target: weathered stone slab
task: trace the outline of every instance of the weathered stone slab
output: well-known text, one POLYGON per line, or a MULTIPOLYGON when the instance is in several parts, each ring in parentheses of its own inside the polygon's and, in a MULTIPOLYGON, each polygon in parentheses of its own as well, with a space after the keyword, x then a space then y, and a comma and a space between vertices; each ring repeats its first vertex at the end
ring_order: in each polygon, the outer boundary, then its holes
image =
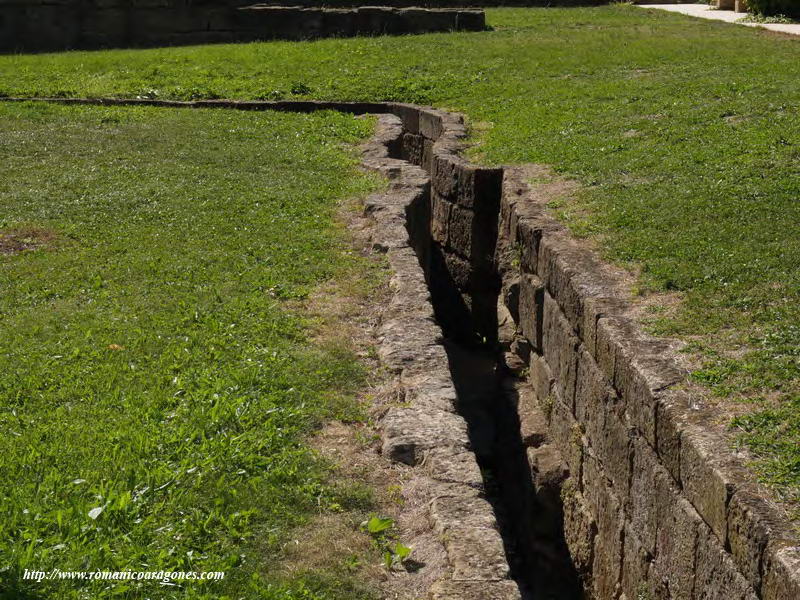
POLYGON ((482 582, 454 581, 443 580, 436 583, 431 589, 430 594, 431 600, 519 600, 521 596, 517 585, 512 581, 482 582))
POLYGON ((468 443, 467 427, 462 417, 449 412, 428 410, 423 411, 416 408, 404 407, 394 407, 387 412, 382 423, 384 439, 382 453, 393 461, 413 465, 421 461, 424 450, 443 445, 465 448, 468 443))
POLYGON ((450 209, 448 229, 449 231, 448 242, 448 246, 467 259, 472 258, 473 254, 473 228, 475 224, 475 216, 472 210, 453 205, 450 209))
POLYGON ((584 451, 584 444, 581 427, 577 422, 568 407, 558 399, 557 393, 550 418, 550 437, 559 449, 569 469, 570 475, 574 477, 576 487, 581 485, 581 474, 584 451))
MULTIPOLYGON (((533 386, 537 398, 541 406, 551 402, 552 387, 554 382, 551 371, 544 358, 540 355, 532 354, 530 362, 530 379, 533 386)), ((548 415, 546 410, 546 417, 548 415)))
POLYGON ((762 600, 795 600, 800 597, 800 546, 794 545, 784 545, 779 542, 769 544, 765 555, 763 569, 762 600))
POLYGON ((574 562, 575 567, 579 573, 585 574, 590 573, 594 559, 595 543, 595 538, 597 534, 597 526, 593 516, 587 507, 583 496, 574 486, 565 485, 562 491, 562 497, 564 512, 565 539, 574 562))
POLYGON ((692 506, 677 491, 672 484, 670 477, 666 471, 662 471, 651 480, 652 498, 656 502, 655 509, 658 525, 653 574, 657 582, 663 583, 669 591, 672 598, 692 598, 696 576, 695 550, 697 543, 699 528, 703 525, 702 520, 692 506))
POLYGON ((453 579, 457 581, 495 581, 509 578, 509 570, 501 537, 497 530, 489 528, 463 526, 450 528, 443 536, 443 540, 453 572, 453 579))
POLYGON ((551 370, 555 385, 561 397, 571 411, 574 410, 574 398, 576 385, 577 365, 577 352, 579 341, 561 312, 556 302, 546 292, 544 293, 542 346, 544 357, 551 370))
POLYGON ((737 569, 736 565, 720 543, 718 539, 704 523, 698 529, 698 536, 695 565, 695 582, 693 598, 697 600, 759 600, 752 587, 737 569))
POLYGON ((521 332, 529 342, 534 352, 542 354, 543 321, 544 297, 544 288, 540 279, 534 275, 522 274, 519 279, 518 320, 521 332))
POLYGON ((724 456, 725 450, 719 446, 719 441, 706 431, 694 425, 687 425, 683 430, 681 437, 681 481, 686 498, 690 501, 717 536, 723 545, 727 543, 727 507, 734 490, 733 481, 718 461, 720 456, 724 456))
POLYGON ((654 555, 656 546, 657 522, 656 508, 658 499, 654 489, 654 480, 661 469, 655 454, 643 438, 637 437, 632 440, 632 462, 630 491, 627 497, 626 509, 632 525, 637 532, 638 537, 648 554, 654 555))
POLYGON ((435 532, 444 537, 450 530, 463 527, 495 529, 496 525, 492 507, 485 499, 478 497, 460 497, 447 496, 435 498, 432 502, 430 514, 435 532))
POLYGON ((626 520, 624 528, 624 551, 622 567, 622 589, 625 597, 632 600, 638 600, 648 593, 648 575, 652 559, 652 555, 647 552, 639 539, 637 531, 626 520))
POLYGON ((751 491, 740 489, 731 497, 728 508, 728 540, 730 547, 731 556, 742 574, 747 578, 754 589, 761 590, 762 576, 761 570, 764 559, 764 555, 772 528, 768 516, 772 511, 764 499, 751 491))
POLYGON ((449 235, 451 215, 453 205, 436 192, 431 192, 431 214, 430 235, 433 240, 443 246, 449 245, 449 235))
POLYGON ((446 483, 456 483, 465 485, 477 490, 484 490, 483 477, 473 452, 465 448, 442 445, 433 447, 424 451, 423 465, 426 471, 433 479, 446 483))
POLYGON ((591 586, 596 598, 615 598, 621 587, 621 573, 623 545, 624 541, 623 534, 625 521, 621 503, 603 473, 600 463, 593 457, 587 456, 584 461, 583 474, 583 492, 597 525, 597 531, 591 575, 591 586))

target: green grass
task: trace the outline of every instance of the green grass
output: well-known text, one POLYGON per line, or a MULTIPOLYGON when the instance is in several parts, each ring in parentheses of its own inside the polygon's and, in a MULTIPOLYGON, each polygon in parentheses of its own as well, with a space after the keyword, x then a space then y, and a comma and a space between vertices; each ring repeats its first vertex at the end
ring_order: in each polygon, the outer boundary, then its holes
POLYGON ((800 179, 796 173, 800 154, 800 41, 746 28, 621 5, 597 8, 489 10, 488 19, 495 31, 486 32, 160 49, 0 57, 0 91, 8 95, 110 96, 176 98, 395 100, 433 104, 466 112, 479 134, 473 157, 488 163, 545 162, 584 184, 584 191, 562 212, 577 234, 598 238, 610 259, 642 269, 641 290, 679 292, 683 301, 677 313, 654 319, 654 331, 687 339, 706 365, 694 376, 720 396, 748 400, 757 417, 737 421, 744 442, 761 455, 760 472, 796 500, 800 489, 800 415, 794 408, 800 395, 800 368, 795 350, 800 319, 800 179))
POLYGON ((464 111, 481 135, 473 156, 488 163, 544 162, 584 183, 584 191, 563 212, 576 233, 599 239, 610 259, 642 269, 642 290, 677 292, 684 299, 676 313, 654 320, 655 332, 687 338, 706 365, 694 375, 719 395, 750 402, 754 416, 736 421, 743 442, 760 455, 759 472, 792 500, 800 497, 800 370, 797 353, 797 327, 800 322, 800 178, 796 175, 800 152, 800 41, 746 28, 621 5, 597 8, 489 10, 490 32, 165 49, 0 57, 0 92, 10 95, 133 96, 172 98, 310 98, 346 100, 398 100, 426 103, 464 111))
POLYGON ((363 380, 362 366, 345 346, 309 341, 307 316, 286 306, 300 302, 323 281, 368 268, 350 253, 333 217, 337 201, 371 190, 374 180, 358 174, 351 145, 369 133, 371 124, 338 114, 305 115, 147 109, 73 108, 28 104, 0 106, 0 231, 35 227, 55 235, 48 247, 0 258, 0 596, 8 598, 237 598, 325 600, 373 597, 345 574, 317 572, 287 580, 280 576, 281 549, 292 530, 319 512, 365 510, 371 503, 368 489, 340 486, 303 440, 324 418, 361 419, 361 410, 351 395, 363 380), (24 569, 48 570, 56 567, 62 570, 169 570, 226 571, 223 582, 183 583, 177 587, 128 583, 25 582, 20 578, 24 569))

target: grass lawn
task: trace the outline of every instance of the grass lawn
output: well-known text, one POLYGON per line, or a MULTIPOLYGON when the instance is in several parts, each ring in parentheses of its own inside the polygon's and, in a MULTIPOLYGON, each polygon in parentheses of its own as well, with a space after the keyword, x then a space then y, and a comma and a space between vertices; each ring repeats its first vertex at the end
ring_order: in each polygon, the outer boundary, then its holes
POLYGON ((373 282, 364 260, 352 256, 333 218, 338 201, 368 192, 376 182, 358 172, 352 145, 370 133, 371 124, 342 115, 63 107, 0 104, 0 242, 0 351, 0 598, 163 598, 356 599, 373 597, 343 566, 338 573, 312 572, 287 579, 281 575, 282 548, 292 532, 316 514, 339 511, 347 519, 370 509, 370 490, 331 479, 327 465, 310 450, 304 439, 324 418, 361 419, 361 411, 353 396, 365 375, 354 354, 342 344, 309 339, 309 318, 296 307, 321 283, 351 274, 373 282), (22 581, 23 569, 50 570, 131 570, 226 571, 224 581, 175 585, 22 581), (12 234, 18 247, 40 245, 37 249, 10 253, 12 234))
MULTIPOLYGON (((667 292, 681 301, 676 309, 654 310, 651 325, 656 332, 685 338, 704 365, 692 375, 720 397, 738 401, 735 413, 749 412, 730 421, 744 443, 759 454, 758 472, 789 499, 800 500, 800 181, 800 41, 746 28, 620 5, 597 8, 561 9, 501 9, 488 11, 489 32, 200 47, 0 57, 0 92, 9 95, 111 96, 177 98, 308 98, 350 100, 405 100, 461 110, 469 116, 478 142, 473 157, 487 163, 544 162, 583 183, 583 190, 569 203, 555 207, 576 233, 598 240, 609 258, 641 270, 641 293, 667 292)), ((3 181, 4 194, 34 194, 31 188, 3 181)))
POLYGON ((720 397, 741 400, 735 411, 752 413, 732 421, 742 440, 760 455, 759 473, 785 495, 800 501, 800 181, 800 40, 734 26, 622 5, 593 8, 488 10, 489 32, 217 46, 0 57, 0 93, 19 96, 136 96, 186 99, 191 98, 393 100, 427 103, 466 112, 479 142, 473 157, 488 163, 544 162, 585 184, 581 193, 570 203, 556 208, 578 234, 598 239, 609 258, 641 270, 641 293, 668 292, 681 300, 678 309, 652 313, 654 331, 687 339, 704 366, 692 376, 720 397))

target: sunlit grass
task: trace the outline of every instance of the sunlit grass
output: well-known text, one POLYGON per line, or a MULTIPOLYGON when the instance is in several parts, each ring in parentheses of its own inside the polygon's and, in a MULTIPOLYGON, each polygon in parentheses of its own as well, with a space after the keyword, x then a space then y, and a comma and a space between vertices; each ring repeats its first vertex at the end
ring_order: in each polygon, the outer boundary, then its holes
POLYGON ((296 305, 321 282, 365 267, 348 251, 332 217, 338 200, 365 193, 374 183, 357 171, 352 145, 369 133, 369 123, 338 114, 301 115, 146 109, 67 108, 43 105, 4 105, 0 107, 0 231, 33 225, 51 234, 48 243, 34 250, 0 256, 0 592, 9 598, 259 598, 346 599, 367 597, 365 590, 343 574, 314 573, 286 582, 274 574, 289 532, 316 513, 366 507, 364 490, 339 488, 303 440, 324 418, 361 418, 352 395, 364 377, 357 359, 345 348, 309 342, 304 314, 285 308, 288 299, 296 305), (224 581, 163 586, 156 582, 31 582, 20 579, 24 569, 51 570, 225 571, 224 581))

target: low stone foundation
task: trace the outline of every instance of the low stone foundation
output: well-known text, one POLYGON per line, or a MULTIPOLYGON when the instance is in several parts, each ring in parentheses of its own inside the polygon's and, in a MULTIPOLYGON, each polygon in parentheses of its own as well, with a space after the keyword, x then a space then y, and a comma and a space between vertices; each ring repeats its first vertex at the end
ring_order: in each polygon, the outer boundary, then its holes
POLYGON ((130 0, 0 0, 0 52, 34 52, 79 49, 142 47, 283 40, 298 40, 363 35, 406 34, 451 31, 480 31, 486 28, 483 10, 458 8, 397 8, 384 6, 344 8, 257 5, 239 6, 237 1, 206 3, 179 2, 175 0, 147 0, 134 2, 130 0))

